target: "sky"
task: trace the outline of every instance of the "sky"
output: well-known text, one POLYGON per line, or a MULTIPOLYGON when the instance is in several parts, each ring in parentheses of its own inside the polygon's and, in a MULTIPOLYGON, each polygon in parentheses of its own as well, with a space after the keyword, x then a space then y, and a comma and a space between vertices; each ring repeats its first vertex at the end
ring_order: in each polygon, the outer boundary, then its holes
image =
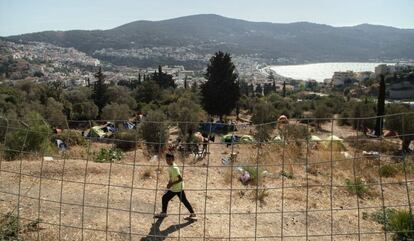
POLYGON ((336 26, 352 26, 365 23, 384 25, 402 28, 409 28, 414 29, 414 0, 0 0, 0 36, 6 36, 50 30, 67 30, 80 29, 84 30, 101 29, 110 29, 137 20, 161 20, 197 14, 216 14, 228 17, 260 22, 287 23, 302 21, 325 24, 336 26))

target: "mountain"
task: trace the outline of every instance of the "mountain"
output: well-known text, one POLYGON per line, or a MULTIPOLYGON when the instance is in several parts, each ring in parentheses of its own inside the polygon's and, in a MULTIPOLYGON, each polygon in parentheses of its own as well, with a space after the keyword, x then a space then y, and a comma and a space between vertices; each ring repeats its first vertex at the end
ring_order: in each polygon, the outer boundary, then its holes
POLYGON ((257 22, 252 22, 208 14, 183 17, 160 21, 136 21, 108 30, 101 30, 85 31, 81 30, 65 31, 49 31, 6 37, 9 41, 38 41, 51 43, 63 47, 73 47, 81 51, 91 54, 96 50, 107 49, 137 49, 149 47, 179 47, 192 46, 198 53, 212 53, 218 50, 228 51, 234 54, 248 54, 267 59, 284 57, 297 60, 298 62, 309 61, 367 61, 371 59, 400 59, 404 58, 414 59, 414 29, 401 29, 383 26, 364 24, 352 27, 334 27, 326 25, 303 22, 284 24, 257 22))

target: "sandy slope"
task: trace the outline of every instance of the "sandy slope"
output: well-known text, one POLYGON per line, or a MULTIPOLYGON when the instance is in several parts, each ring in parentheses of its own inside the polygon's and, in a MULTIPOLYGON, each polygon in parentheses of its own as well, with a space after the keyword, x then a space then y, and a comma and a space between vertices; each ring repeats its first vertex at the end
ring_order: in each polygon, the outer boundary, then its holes
MULTIPOLYGON (((233 166, 224 166, 220 159, 233 150, 217 142, 210 145, 210 154, 200 161, 191 156, 185 159, 178 158, 177 162, 182 168, 188 197, 198 215, 198 221, 193 223, 184 222, 183 218, 187 213, 184 207, 180 206, 177 197, 170 203, 169 216, 161 222, 156 222, 152 217, 153 213, 160 210, 160 202, 167 180, 167 168, 163 160, 150 162, 141 148, 134 152, 128 152, 121 161, 112 164, 87 161, 86 147, 73 147, 69 152, 69 159, 55 156, 53 161, 44 161, 38 156, 11 162, 1 161, 0 190, 0 212, 4 214, 12 210, 20 215, 23 223, 41 218, 40 231, 23 233, 27 240, 37 240, 37 234, 43 240, 59 240, 59 233, 61 240, 82 240, 82 226, 84 240, 173 240, 229 240, 283 240, 314 240, 331 240, 331 232, 337 240, 384 240, 382 226, 365 216, 381 209, 382 205, 405 209, 408 204, 407 187, 411 197, 414 196, 412 184, 406 185, 403 172, 392 178, 379 178, 378 171, 380 161, 362 158, 360 153, 348 148, 348 152, 353 158, 346 159, 338 151, 331 156, 327 151, 307 150, 305 142, 298 151, 288 145, 284 151, 283 145, 266 145, 259 151, 254 145, 239 145, 232 148, 240 153, 233 166), (258 165, 268 172, 259 186, 251 185, 243 186, 238 179, 240 173, 235 169, 241 164, 258 165), (346 191, 345 178, 354 179, 354 172, 369 184, 369 194, 360 199, 346 191), (260 192, 266 188, 266 196, 263 203, 255 199, 256 191, 260 192), (280 176, 281 171, 293 173, 293 180, 280 176), (305 162, 310 166, 307 173, 305 162), (380 183, 384 184, 381 192, 380 183), (144 173, 150 177, 146 179, 144 173), (16 195, 20 191, 20 198, 16 195)), ((104 148, 110 148, 108 144, 92 143, 91 152, 104 148)), ((381 165, 391 160, 382 158, 381 165)), ((409 172, 408 178, 411 182, 414 176, 409 172)))

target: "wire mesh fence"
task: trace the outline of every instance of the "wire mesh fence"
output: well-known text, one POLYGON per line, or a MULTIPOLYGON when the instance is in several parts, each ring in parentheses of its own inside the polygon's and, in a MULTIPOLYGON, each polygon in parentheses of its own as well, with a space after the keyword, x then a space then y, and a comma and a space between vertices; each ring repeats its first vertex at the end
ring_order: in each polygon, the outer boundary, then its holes
POLYGON ((368 129, 377 117, 346 119, 304 119, 292 120, 288 123, 270 123, 255 125, 248 123, 204 123, 150 122, 145 120, 127 125, 121 120, 111 120, 111 129, 100 133, 96 128, 107 128, 106 121, 66 121, 64 131, 54 134, 45 122, 34 120, 25 121, 1 119, 0 199, 1 233, 3 239, 42 240, 376 240, 411 239, 414 233, 411 199, 413 193, 414 159, 409 152, 410 140, 414 138, 414 113, 380 116, 385 127, 392 126, 394 130, 377 135, 368 129), (161 200, 168 182, 168 167, 163 154, 173 152, 185 184, 185 192, 198 217, 198 221, 182 219, 190 214, 176 197, 169 204, 168 217, 164 219, 153 219, 154 213, 161 212, 161 200), (143 141, 142 132, 146 123, 155 130, 150 141, 143 141), (269 132, 270 140, 259 135, 261 128, 269 132), (195 130, 200 130, 204 139, 192 138, 195 130), (65 145, 48 145, 51 141, 61 140, 65 145), (161 125, 165 127, 166 135, 157 134, 161 125), (355 127, 338 125, 344 120, 355 127))

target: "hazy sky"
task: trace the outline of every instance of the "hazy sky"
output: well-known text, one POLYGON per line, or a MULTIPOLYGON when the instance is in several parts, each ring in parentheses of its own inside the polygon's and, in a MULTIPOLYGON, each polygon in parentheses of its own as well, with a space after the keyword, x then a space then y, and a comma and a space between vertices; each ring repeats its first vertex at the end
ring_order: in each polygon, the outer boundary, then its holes
POLYGON ((202 13, 212 13, 234 18, 257 21, 284 23, 304 21, 327 24, 335 26, 349 26, 364 23, 378 24, 406 28, 414 28, 414 0, 0 0, 0 36, 5 36, 24 33, 48 30, 93 29, 109 29, 136 20, 160 20, 202 13))

